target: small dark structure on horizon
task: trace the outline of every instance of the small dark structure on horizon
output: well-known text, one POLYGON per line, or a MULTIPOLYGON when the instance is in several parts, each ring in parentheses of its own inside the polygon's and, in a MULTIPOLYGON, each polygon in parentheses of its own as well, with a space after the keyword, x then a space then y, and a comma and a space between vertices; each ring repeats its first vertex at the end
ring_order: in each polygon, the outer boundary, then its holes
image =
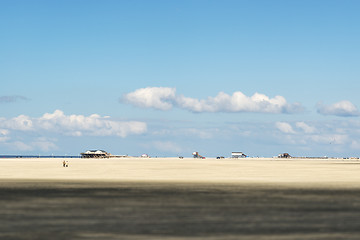
POLYGON ((248 156, 242 152, 232 152, 231 157, 232 158, 245 158, 248 156))
POLYGON ((279 153, 278 158, 291 158, 292 156, 288 153, 282 153, 284 154, 280 154, 279 153))

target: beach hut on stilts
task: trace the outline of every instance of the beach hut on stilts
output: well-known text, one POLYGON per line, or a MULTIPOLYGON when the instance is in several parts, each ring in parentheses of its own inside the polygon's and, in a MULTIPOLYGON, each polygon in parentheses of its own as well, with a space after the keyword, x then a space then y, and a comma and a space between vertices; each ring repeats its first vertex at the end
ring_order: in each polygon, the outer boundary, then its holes
POLYGON ((111 154, 106 152, 107 151, 101 150, 87 150, 87 151, 83 153, 79 153, 81 154, 81 158, 108 158, 112 155, 111 154))

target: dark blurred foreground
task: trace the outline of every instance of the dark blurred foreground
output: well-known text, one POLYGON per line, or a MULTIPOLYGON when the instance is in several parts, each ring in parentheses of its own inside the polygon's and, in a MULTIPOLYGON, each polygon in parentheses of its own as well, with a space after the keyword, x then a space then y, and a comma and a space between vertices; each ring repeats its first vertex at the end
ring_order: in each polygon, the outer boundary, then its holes
POLYGON ((248 185, 225 185, 145 183, 35 182, 7 182, 1 181, 0 186, 0 239, 143 239, 325 239, 360 239, 360 189, 347 189, 296 187, 248 185))

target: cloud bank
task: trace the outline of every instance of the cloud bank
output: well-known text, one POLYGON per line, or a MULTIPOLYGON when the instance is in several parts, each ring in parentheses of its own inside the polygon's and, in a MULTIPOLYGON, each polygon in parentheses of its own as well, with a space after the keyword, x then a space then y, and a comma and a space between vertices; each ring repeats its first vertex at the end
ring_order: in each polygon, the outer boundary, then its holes
POLYGON ((359 122, 342 122, 312 123, 317 125, 316 126, 312 126, 304 122, 286 123, 288 122, 276 122, 275 126, 280 133, 273 136, 275 136, 288 145, 293 145, 306 146, 310 149, 317 145, 317 147, 326 149, 330 152, 335 151, 344 151, 344 147, 348 148, 355 149, 357 145, 356 139, 359 137, 360 131, 354 131, 359 123, 359 122))
POLYGON ((311 134, 316 132, 318 130, 314 127, 309 125, 304 122, 297 122, 296 121, 295 126, 299 132, 295 131, 291 124, 286 122, 276 122, 275 124, 276 128, 282 132, 283 133, 291 134, 295 134, 301 132, 307 134, 311 134))
POLYGON ((71 136, 75 137, 88 136, 99 136, 103 137, 110 136, 115 136, 124 138, 130 135, 142 134, 147 132, 147 123, 136 121, 119 121, 113 120, 109 117, 103 117, 97 114, 93 114, 89 116, 79 115, 66 115, 61 110, 57 110, 52 113, 45 113, 42 117, 35 118, 24 115, 20 115, 16 117, 8 119, 4 118, 0 118, 0 145, 3 146, 9 150, 22 151, 32 151, 39 150, 46 152, 59 149, 56 143, 63 136, 71 136))
POLYGON ((135 91, 123 95, 121 101, 138 107, 147 108, 151 108, 165 111, 176 107, 193 112, 199 113, 204 112, 245 112, 268 113, 289 113, 302 112, 303 108, 299 103, 289 104, 283 96, 275 96, 273 99, 263 94, 257 93, 250 97, 245 95, 241 91, 234 92, 231 96, 223 92, 218 93, 215 97, 209 97, 205 99, 199 99, 187 97, 177 94, 175 88, 161 87, 148 87, 135 90, 135 91))
POLYGON ((147 126, 145 122, 131 121, 118 121, 110 120, 109 117, 101 117, 100 115, 94 114, 89 116, 77 115, 65 115, 61 110, 57 110, 53 113, 45 113, 42 117, 34 118, 24 115, 20 115, 17 117, 9 119, 4 118, 0 118, 0 127, 3 133, 7 131, 7 133, 12 130, 29 132, 38 131, 53 132, 58 134, 74 136, 81 136, 85 135, 92 136, 114 136, 125 137, 131 134, 141 134, 147 131, 147 126))
POLYGON ((320 102, 317 106, 317 111, 319 114, 326 115, 333 115, 343 117, 353 117, 360 116, 360 112, 356 106, 349 101, 344 100, 331 105, 325 105, 321 103, 320 102))
POLYGON ((180 154, 185 155, 195 149, 202 152, 208 156, 215 156, 218 154, 226 154, 240 146, 242 151, 252 156, 274 156, 283 152, 288 152, 292 155, 297 156, 329 156, 350 157, 359 155, 360 145, 360 120, 356 119, 349 119, 318 121, 270 121, 267 119, 253 121, 225 121, 221 123, 207 122, 195 122, 191 125, 186 126, 182 125, 178 125, 174 121, 165 122, 156 126, 150 124, 148 136, 154 140, 150 143, 159 142, 157 145, 153 144, 149 145, 155 149, 165 152, 171 151, 159 147, 168 145, 164 143, 170 141, 176 145, 170 147, 175 150, 177 145, 181 150, 180 154))
POLYGON ((292 134, 296 133, 293 129, 291 125, 289 123, 283 122, 277 122, 275 123, 277 130, 278 128, 281 132, 285 133, 289 133, 292 134))

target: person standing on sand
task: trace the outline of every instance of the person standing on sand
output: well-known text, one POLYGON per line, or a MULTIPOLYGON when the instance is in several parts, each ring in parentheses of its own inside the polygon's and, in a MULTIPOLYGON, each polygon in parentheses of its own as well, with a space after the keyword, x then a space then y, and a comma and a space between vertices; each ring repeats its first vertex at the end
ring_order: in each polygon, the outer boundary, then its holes
POLYGON ((63 167, 67 166, 66 165, 65 159, 63 162, 63 167))

